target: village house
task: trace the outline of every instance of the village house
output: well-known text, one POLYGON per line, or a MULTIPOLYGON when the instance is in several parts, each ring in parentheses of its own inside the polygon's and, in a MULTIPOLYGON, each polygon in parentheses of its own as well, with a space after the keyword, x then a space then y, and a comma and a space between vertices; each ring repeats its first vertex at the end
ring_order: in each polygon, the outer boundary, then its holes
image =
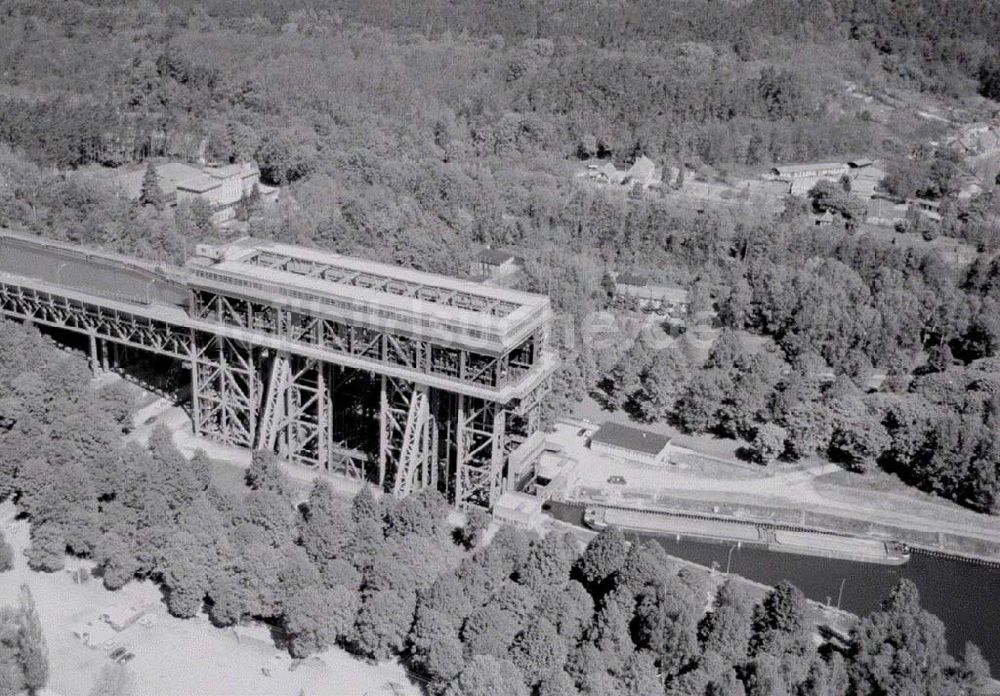
POLYGON ((905 221, 907 209, 906 204, 893 199, 887 195, 875 194, 868 199, 866 207, 866 221, 871 224, 882 226, 892 226, 899 222, 905 221))
POLYGON ((868 200, 866 221, 872 224, 884 226, 892 226, 906 221, 907 213, 911 210, 921 217, 934 223, 941 223, 940 203, 931 200, 914 198, 905 200, 895 199, 889 196, 876 193, 868 200))
POLYGON ((906 205, 914 210, 921 216, 934 222, 941 222, 942 218, 940 211, 940 203, 932 200, 917 198, 906 199, 906 205))
POLYGON ((617 300, 624 301, 635 301, 641 310, 679 317, 687 314, 689 292, 683 288, 672 286, 651 285, 644 277, 627 273, 622 273, 614 275, 615 281, 614 293, 617 300))

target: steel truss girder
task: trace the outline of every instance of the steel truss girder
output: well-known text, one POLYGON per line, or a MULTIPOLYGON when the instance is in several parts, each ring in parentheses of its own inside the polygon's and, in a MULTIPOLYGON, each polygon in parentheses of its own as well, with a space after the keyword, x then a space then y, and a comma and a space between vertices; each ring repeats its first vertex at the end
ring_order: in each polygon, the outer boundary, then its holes
POLYGON ((135 314, 75 300, 14 284, 0 282, 0 314, 55 328, 74 330, 130 347, 139 348, 181 360, 190 359, 193 349, 190 332, 185 328, 135 314))
POLYGON ((461 509, 476 506, 491 509, 500 495, 505 457, 504 437, 505 433, 505 410, 500 403, 458 395, 456 438, 455 503, 461 509))
POLYGON ((368 455, 337 441, 333 429, 333 400, 337 391, 333 365, 321 361, 278 352, 273 358, 256 439, 256 447, 276 452, 285 459, 304 466, 321 469, 353 479, 365 479, 368 455))
POLYGON ((429 409, 429 399, 426 388, 415 387, 410 401, 399 454, 393 491, 394 495, 403 496, 410 494, 415 488, 428 485, 429 481, 430 448, 429 444, 431 428, 429 409))
POLYGON ((275 367, 272 373, 283 374, 283 379, 274 387, 278 390, 273 397, 278 405, 276 412, 278 416, 268 437, 268 447, 273 449, 277 439, 278 453, 289 460, 309 466, 319 466, 324 468, 328 465, 331 442, 330 423, 330 395, 327 385, 327 365, 319 361, 278 354, 275 358, 275 367))
POLYGON ((287 417, 287 392, 291 378, 291 370, 287 354, 279 353, 272 362, 269 381, 264 400, 264 409, 261 416, 255 439, 257 448, 271 450, 275 448, 279 432, 287 417))
POLYGON ((249 448, 254 445, 258 411, 262 393, 255 347, 244 342, 217 335, 198 333, 198 355, 195 360, 192 397, 194 405, 196 435, 207 435, 227 444, 249 448))
POLYGON ((490 388, 503 386, 519 379, 530 369, 536 353, 537 334, 529 337, 520 345, 501 355, 493 355, 437 344, 429 340, 323 317, 316 317, 293 309, 274 307, 261 302, 203 289, 193 290, 192 302, 196 318, 260 332, 306 346, 318 346, 331 351, 364 358, 425 374, 440 376, 490 388))
POLYGON ((432 444, 433 419, 430 412, 428 387, 407 381, 384 376, 380 383, 379 448, 379 483, 384 487, 388 479, 393 481, 392 490, 396 495, 405 495, 418 489, 436 483, 434 469, 436 465, 432 444))

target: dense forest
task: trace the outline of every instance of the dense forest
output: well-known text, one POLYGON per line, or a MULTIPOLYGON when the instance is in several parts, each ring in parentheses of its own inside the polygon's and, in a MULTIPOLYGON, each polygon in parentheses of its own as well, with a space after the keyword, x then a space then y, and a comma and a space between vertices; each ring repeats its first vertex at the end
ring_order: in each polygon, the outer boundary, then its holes
POLYGON ((565 360, 548 410, 559 415, 600 384, 607 402, 649 420, 670 420, 686 430, 743 438, 751 455, 766 463, 821 454, 858 471, 880 466, 910 483, 984 512, 997 512, 1000 486, 993 362, 999 346, 1000 200, 989 189, 966 200, 955 197, 963 165, 956 151, 942 145, 947 126, 902 108, 879 122, 862 103, 843 96, 848 81, 869 92, 904 90, 987 117, 1000 89, 1000 7, 987 0, 876 0, 591 3, 583 13, 573 3, 371 2, 69 2, 49 4, 5 0, 0 9, 0 225, 177 262, 195 242, 236 233, 215 228, 199 206, 167 207, 131 202, 84 170, 205 154, 215 161, 257 160, 265 182, 283 187, 279 204, 246 216, 248 232, 461 276, 482 244, 515 248, 527 259, 522 287, 550 295, 560 316, 554 339, 565 360), (979 258, 967 268, 932 248, 847 227, 814 228, 810 205, 837 210, 837 198, 789 199, 777 220, 756 204, 688 210, 656 194, 636 198, 578 184, 571 174, 595 155, 625 161, 640 153, 703 178, 722 179, 772 163, 863 154, 889 159, 888 190, 940 199, 942 222, 933 232, 971 245, 979 258), (654 350, 625 330, 598 345, 593 339, 594 316, 613 307, 602 279, 610 269, 629 270, 691 289, 693 310, 716 309, 726 328, 767 337, 779 351, 749 356, 728 334, 707 362, 682 339, 669 350, 654 350), (878 394, 866 394, 873 369, 889 373, 878 394))
MULTIPOLYGON (((94 560, 103 585, 114 590, 139 577, 161 584, 170 613, 189 618, 204 610, 217 627, 253 618, 269 623, 293 657, 304 657, 336 645, 368 659, 400 658, 430 693, 452 696, 685 695, 813 696, 895 694, 958 696, 985 685, 990 671, 976 647, 968 644, 961 659, 949 657, 942 622, 921 608, 914 585, 902 580, 874 613, 860 620, 846 643, 815 645, 816 611, 796 588, 784 583, 764 593, 735 578, 726 579, 669 558, 655 541, 628 543, 619 530, 605 531, 581 549, 573 536, 553 534, 538 540, 506 526, 485 540, 487 516, 473 511, 461 528, 447 524, 446 502, 432 490, 406 498, 375 497, 366 487, 352 502, 336 498, 328 482, 318 477, 302 502, 272 457, 258 453, 246 474, 246 486, 219 488, 206 457, 183 458, 161 425, 144 447, 119 438, 129 426, 129 391, 119 383, 96 390, 89 386, 86 362, 60 351, 33 328, 3 322, 0 335, 0 501, 11 497, 32 523, 27 559, 33 569, 52 572, 63 568, 67 552, 94 560)), ((0 610, 0 665, 13 664, 14 686, 45 682, 16 651, 5 648, 5 610, 0 610)))

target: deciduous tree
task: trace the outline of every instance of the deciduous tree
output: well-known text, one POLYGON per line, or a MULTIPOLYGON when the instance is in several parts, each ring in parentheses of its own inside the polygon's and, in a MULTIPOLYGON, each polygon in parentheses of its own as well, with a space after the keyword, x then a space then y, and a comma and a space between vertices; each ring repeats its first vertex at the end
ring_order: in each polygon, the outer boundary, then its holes
POLYGON ((912 581, 903 578, 893 589, 877 610, 863 619, 854 631, 853 639, 854 647, 849 666, 852 691, 860 696, 872 696, 876 694, 903 693, 929 696, 961 693, 961 681, 953 660, 948 654, 943 625, 939 619, 920 607, 918 591, 912 581))
POLYGON ((487 655, 476 655, 469 660, 457 679, 446 692, 447 696, 496 696, 500 694, 512 696, 528 696, 530 692, 517 669, 509 660, 487 655))
POLYGON ((627 544, 623 534, 618 527, 610 527, 601 532, 589 542, 585 550, 578 560, 576 568, 586 586, 593 591, 606 590, 614 576, 622 567, 625 561, 627 553, 627 544))

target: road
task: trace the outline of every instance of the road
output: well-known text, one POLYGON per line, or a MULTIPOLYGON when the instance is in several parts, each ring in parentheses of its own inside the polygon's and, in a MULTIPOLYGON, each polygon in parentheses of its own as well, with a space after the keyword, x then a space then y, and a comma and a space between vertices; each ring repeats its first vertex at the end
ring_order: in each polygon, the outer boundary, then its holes
MULTIPOLYGON (((191 458, 197 449, 201 449, 214 461, 228 464, 245 469, 249 468, 252 454, 250 450, 227 445, 194 435, 191 422, 187 412, 166 398, 160 398, 136 412, 133 419, 135 428, 126 439, 145 444, 156 425, 164 425, 173 435, 172 440, 185 457, 191 458)), ((303 490, 307 490, 319 472, 308 468, 286 463, 283 469, 289 478, 303 490)), ((353 497, 361 488, 362 483, 337 476, 328 476, 327 479, 336 492, 346 497, 353 497)))

